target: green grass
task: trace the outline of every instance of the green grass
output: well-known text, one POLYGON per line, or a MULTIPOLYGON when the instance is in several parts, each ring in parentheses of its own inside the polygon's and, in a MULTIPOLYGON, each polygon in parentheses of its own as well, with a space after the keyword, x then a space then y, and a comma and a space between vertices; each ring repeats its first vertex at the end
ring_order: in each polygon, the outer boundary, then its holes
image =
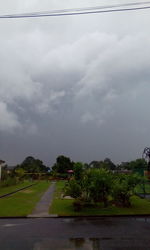
POLYGON ((0 216, 25 216, 31 213, 34 208, 36 204, 40 199, 42 195, 46 190, 49 187, 50 183, 46 181, 40 181, 35 185, 27 189, 20 191, 17 193, 10 196, 6 197, 0 199, 0 216))
POLYGON ((21 182, 15 185, 10 186, 6 187, 0 187, 0 196, 5 194, 18 190, 16 189, 20 189, 26 186, 33 184, 33 182, 27 181, 28 180, 21 182))
POLYGON ((56 191, 54 197, 54 199, 50 208, 50 214, 57 214, 61 216, 79 216, 108 215, 123 215, 150 214, 150 203, 148 200, 142 199, 136 196, 133 196, 131 200, 132 207, 130 208, 122 208, 114 206, 110 206, 106 208, 103 207, 103 204, 99 203, 97 206, 93 207, 86 207, 84 208, 79 212, 74 211, 73 204, 73 199, 71 200, 62 199, 61 196, 63 186, 64 188, 65 183, 61 181, 56 183, 56 191))

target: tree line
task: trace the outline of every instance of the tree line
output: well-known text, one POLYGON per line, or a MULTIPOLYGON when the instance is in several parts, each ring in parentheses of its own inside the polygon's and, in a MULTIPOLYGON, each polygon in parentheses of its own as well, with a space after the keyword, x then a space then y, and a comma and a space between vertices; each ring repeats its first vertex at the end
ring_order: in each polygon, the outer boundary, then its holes
POLYGON ((72 161, 70 158, 63 155, 59 155, 56 159, 56 162, 51 166, 47 166, 39 159, 34 158, 33 156, 29 156, 24 159, 22 163, 17 165, 10 169, 6 164, 2 169, 2 179, 3 181, 11 178, 11 183, 14 182, 15 178, 21 180, 24 178, 39 178, 40 175, 44 177, 45 178, 53 177, 54 178, 60 178, 67 179, 69 178, 71 173, 69 173, 70 170, 74 172, 75 169, 75 175, 79 175, 77 176, 80 177, 81 172, 89 169, 103 169, 111 171, 131 170, 135 172, 139 169, 143 169, 143 170, 147 168, 147 162, 143 159, 138 159, 134 161, 128 162, 124 162, 120 164, 116 164, 109 158, 107 158, 102 161, 95 161, 95 160, 90 163, 86 163, 76 162, 72 161), (81 170, 82 167, 82 171, 81 170))

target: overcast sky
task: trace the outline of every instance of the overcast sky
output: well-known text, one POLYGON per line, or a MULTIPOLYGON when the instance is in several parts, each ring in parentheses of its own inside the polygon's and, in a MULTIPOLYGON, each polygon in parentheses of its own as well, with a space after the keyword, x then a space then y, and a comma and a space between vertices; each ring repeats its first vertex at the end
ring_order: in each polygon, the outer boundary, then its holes
MULTIPOLYGON (((0 20, 0 143, 0 158, 6 161, 10 166, 22 162, 26 156, 31 155, 42 160, 45 164, 50 165, 54 163, 57 156, 63 154, 75 161, 91 162, 93 160, 102 160, 107 156, 115 162, 127 161, 140 157, 145 146, 150 146, 150 57, 150 10, 141 10, 143 11, 76 16, 39 18, 35 19, 0 20)), ((0 14, 7 14, 68 8, 94 6, 106 4, 110 4, 110 0, 101 1, 97 0, 60 0, 0 0, 0 14)), ((111 4, 116 4, 120 2, 112 0, 111 4)), ((126 0, 120 0, 121 3, 130 2, 126 0)))

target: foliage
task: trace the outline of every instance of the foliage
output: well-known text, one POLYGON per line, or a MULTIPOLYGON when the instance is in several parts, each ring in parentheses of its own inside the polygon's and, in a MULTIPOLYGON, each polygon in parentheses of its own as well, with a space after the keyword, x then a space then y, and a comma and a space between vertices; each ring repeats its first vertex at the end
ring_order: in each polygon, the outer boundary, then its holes
POLYGON ((3 180, 7 179, 8 175, 7 170, 7 166, 6 164, 3 168, 2 166, 1 173, 1 180, 3 180))
POLYGON ((10 177, 6 177, 8 178, 0 182, 0 187, 7 187, 12 186, 17 184, 18 182, 17 178, 13 177, 14 178, 10 177))
POLYGON ((115 170, 116 169, 116 165, 110 160, 112 159, 107 158, 106 157, 104 161, 93 161, 90 163, 90 167, 95 168, 99 168, 97 169, 103 168, 109 170, 115 170))
POLYGON ((62 199, 62 193, 67 182, 63 181, 58 181, 56 184, 56 188, 53 201, 50 207, 50 214, 57 214, 61 216, 90 216, 117 215, 134 215, 139 214, 143 215, 146 214, 150 214, 150 203, 148 200, 139 198, 139 197, 133 195, 130 200, 131 202, 131 207, 125 207, 115 206, 114 204, 110 203, 108 207, 104 208, 102 203, 98 203, 90 206, 83 206, 82 200, 79 204, 79 199, 62 199), (78 205, 74 205, 74 202, 78 203, 76 204, 78 205))
POLYGON ((97 169, 101 168, 105 168, 106 167, 103 161, 92 161, 90 164, 90 168, 99 168, 97 169))
POLYGON ((89 201, 98 202, 102 201, 103 202, 105 207, 108 205, 108 198, 110 191, 112 187, 112 179, 113 181, 112 175, 108 170, 101 168, 103 169, 92 169, 88 171, 87 172, 84 178, 83 183, 83 190, 85 191, 86 197, 85 195, 85 200, 89 201))
POLYGON ((90 168, 90 164, 86 163, 84 163, 84 170, 86 170, 90 168))
POLYGON ((80 185, 81 184, 78 184, 77 180, 73 179, 72 178, 69 182, 69 183, 66 187, 65 191, 65 195, 68 195, 74 198, 80 198, 82 194, 82 189, 80 185))
POLYGON ((119 165, 121 169, 135 170, 140 168, 145 169, 147 168, 147 161, 146 163, 145 159, 141 158, 143 159, 139 158, 141 159, 137 159, 133 161, 127 162, 123 162, 119 165))
POLYGON ((73 168, 74 172, 74 176, 75 180, 77 180, 79 182, 82 180, 84 171, 84 165, 80 162, 76 162, 75 164, 74 162, 74 167, 73 168))
POLYGON ((26 172, 29 173, 47 173, 49 169, 49 168, 42 164, 44 163, 42 161, 31 156, 29 156, 25 158, 25 159, 20 165, 16 166, 17 167, 13 170, 16 172, 16 170, 21 168, 22 169, 26 172))
POLYGON ((18 176, 19 180, 23 179, 23 178, 25 174, 25 170, 22 168, 17 168, 15 171, 16 175, 18 176))
POLYGON ((67 173, 67 171, 73 169, 73 162, 69 159, 71 158, 61 155, 57 157, 56 162, 53 166, 52 169, 54 173, 62 173, 60 174, 64 173, 67 173))
POLYGON ((131 196, 135 193, 135 188, 139 183, 143 184, 144 179, 140 176, 136 174, 127 175, 125 174, 115 174, 108 170, 104 168, 97 169, 95 168, 89 169, 83 172, 80 172, 82 169, 80 164, 77 164, 77 169, 80 170, 78 174, 74 173, 74 176, 70 180, 66 188, 66 194, 85 203, 91 203, 95 204, 103 201, 104 207, 108 207, 110 200, 110 196, 112 202, 113 200, 115 204, 119 206, 128 207, 130 206, 130 200, 131 196))
POLYGON ((110 170, 115 170, 116 169, 116 165, 110 160, 112 159, 106 158, 105 157, 104 163, 107 169, 110 170))
POLYGON ((133 174, 135 175, 127 175, 123 174, 121 175, 117 175, 117 176, 114 181, 112 191, 112 196, 114 200, 115 204, 120 205, 118 206, 129 207, 131 204, 130 199, 134 193, 134 190, 137 185, 138 183, 139 185, 140 177, 140 176, 133 174))
POLYGON ((89 169, 84 175, 79 183, 78 179, 74 178, 70 180, 67 187, 66 188, 66 194, 69 195, 74 198, 79 198, 85 202, 98 202, 102 201, 104 203, 104 207, 108 205, 108 198, 110 191, 112 187, 112 175, 108 170, 104 169, 89 169))

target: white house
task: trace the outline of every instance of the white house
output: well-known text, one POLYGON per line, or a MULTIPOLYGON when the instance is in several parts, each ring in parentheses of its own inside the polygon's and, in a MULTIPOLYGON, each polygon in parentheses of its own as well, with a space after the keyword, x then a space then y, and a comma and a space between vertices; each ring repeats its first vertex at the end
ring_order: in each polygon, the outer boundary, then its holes
POLYGON ((5 161, 1 160, 0 161, 0 181, 1 179, 1 170, 4 165, 5 165, 5 161))

